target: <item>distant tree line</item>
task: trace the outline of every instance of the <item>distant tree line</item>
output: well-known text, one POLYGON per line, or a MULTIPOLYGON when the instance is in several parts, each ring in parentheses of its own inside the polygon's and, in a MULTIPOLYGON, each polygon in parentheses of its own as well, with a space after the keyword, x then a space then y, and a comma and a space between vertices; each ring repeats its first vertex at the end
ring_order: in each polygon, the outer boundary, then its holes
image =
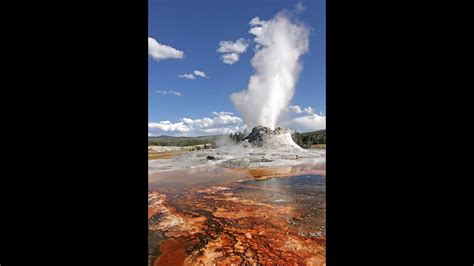
POLYGON ((320 144, 326 144, 326 134, 325 130, 320 130, 322 131, 316 131, 304 133, 301 133, 297 131, 292 135, 293 139, 297 145, 298 145, 303 148, 309 148, 313 145, 320 144))
POLYGON ((238 143, 244 139, 245 137, 244 133, 242 132, 234 132, 236 133, 231 133, 229 136, 229 137, 233 142, 238 143))
POLYGON ((191 139, 149 139, 148 144, 148 145, 152 146, 178 146, 182 147, 187 146, 201 145, 205 144, 209 144, 210 143, 213 147, 217 146, 214 139, 195 139, 189 138, 191 139))

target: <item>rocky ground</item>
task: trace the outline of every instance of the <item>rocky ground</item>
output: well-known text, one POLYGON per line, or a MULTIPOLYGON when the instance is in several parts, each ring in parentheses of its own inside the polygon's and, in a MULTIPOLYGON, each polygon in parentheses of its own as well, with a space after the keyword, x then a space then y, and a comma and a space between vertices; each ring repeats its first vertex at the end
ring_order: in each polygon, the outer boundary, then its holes
POLYGON ((182 150, 182 147, 172 146, 161 146, 151 145, 147 147, 150 152, 164 152, 173 151, 182 150))
POLYGON ((289 152, 286 150, 271 149, 259 148, 261 147, 243 149, 238 146, 225 148, 202 150, 190 152, 174 158, 165 158, 168 160, 149 160, 149 173, 161 171, 179 170, 193 168, 225 167, 232 168, 256 168, 282 166, 291 166, 305 164, 325 164, 325 150, 319 150, 315 149, 309 150, 304 150, 301 152, 289 152))

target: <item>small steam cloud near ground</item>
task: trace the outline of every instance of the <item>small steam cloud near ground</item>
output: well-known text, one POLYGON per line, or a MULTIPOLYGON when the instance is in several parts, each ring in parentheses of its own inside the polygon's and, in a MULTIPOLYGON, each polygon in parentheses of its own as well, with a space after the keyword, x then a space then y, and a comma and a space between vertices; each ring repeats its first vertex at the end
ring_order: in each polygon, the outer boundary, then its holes
POLYGON ((239 112, 243 115, 244 121, 248 128, 260 125, 275 129, 280 114, 288 105, 294 94, 295 86, 297 82, 299 74, 302 69, 300 61, 300 57, 308 51, 309 43, 309 31, 307 27, 296 22, 292 22, 290 18, 286 12, 281 11, 268 21, 261 20, 258 16, 250 21, 251 28, 249 32, 255 36, 254 41, 256 44, 256 52, 251 62, 255 72, 251 77, 247 89, 230 95, 230 99, 239 112))

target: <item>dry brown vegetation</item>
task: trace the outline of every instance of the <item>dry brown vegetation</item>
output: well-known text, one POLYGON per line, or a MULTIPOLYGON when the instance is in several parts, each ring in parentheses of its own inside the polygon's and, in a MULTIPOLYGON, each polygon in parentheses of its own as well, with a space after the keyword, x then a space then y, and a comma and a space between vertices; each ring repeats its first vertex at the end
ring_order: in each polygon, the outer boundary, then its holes
POLYGON ((326 149, 326 144, 316 144, 314 145, 313 145, 309 148, 314 149, 326 149))
POLYGON ((177 157, 186 153, 188 151, 186 150, 175 150, 171 151, 166 151, 162 152, 150 151, 148 153, 148 158, 149 160, 166 159, 171 159, 175 157, 177 157))

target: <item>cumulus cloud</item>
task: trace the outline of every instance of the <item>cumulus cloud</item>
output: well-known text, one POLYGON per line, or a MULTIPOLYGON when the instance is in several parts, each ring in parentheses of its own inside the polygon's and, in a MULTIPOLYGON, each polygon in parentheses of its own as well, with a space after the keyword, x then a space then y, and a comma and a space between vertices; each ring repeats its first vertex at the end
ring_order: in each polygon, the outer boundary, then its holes
POLYGON ((199 126, 197 127, 204 128, 214 126, 219 126, 233 124, 238 124, 242 123, 242 119, 240 117, 234 116, 230 113, 226 112, 214 112, 212 113, 216 116, 214 118, 204 117, 206 118, 199 119, 183 118, 182 120, 185 124, 199 126))
POLYGON ((248 44, 244 38, 241 38, 234 42, 230 41, 222 41, 218 44, 221 46, 217 49, 218 52, 223 53, 237 53, 239 54, 245 52, 248 46, 248 44))
POLYGON ((183 95, 179 92, 171 90, 169 91, 158 90, 155 92, 159 94, 170 95, 181 96, 183 95))
POLYGON ((182 59, 184 55, 183 51, 178 50, 170 46, 162 44, 158 42, 153 38, 152 37, 148 37, 148 53, 151 58, 157 61, 168 59, 182 59))
POLYGON ((264 21, 260 20, 261 19, 257 16, 258 17, 255 17, 248 23, 252 26, 263 25, 264 23, 264 21))
POLYGON ((315 109, 310 106, 303 108, 298 105, 291 105, 286 109, 291 113, 299 115, 299 116, 290 115, 290 118, 285 119, 280 123, 282 126, 297 130, 303 132, 316 130, 325 129, 326 118, 323 112, 319 112, 319 115, 315 113, 315 109))
POLYGON ((180 75, 177 76, 181 78, 191 79, 195 79, 195 76, 192 74, 182 74, 180 75))
POLYGON ((206 77, 207 77, 205 73, 205 72, 197 70, 196 70, 193 72, 195 76, 206 77))
POLYGON ((308 106, 308 107, 302 109, 300 106, 296 105, 291 105, 287 108, 292 112, 298 114, 304 113, 309 114, 314 114, 314 112, 315 110, 311 107, 308 106))
POLYGON ((298 2, 295 6, 295 12, 299 14, 299 13, 303 13, 306 9, 305 5, 304 7, 303 4, 300 2, 298 2))
POLYGON ((210 118, 206 117, 205 117, 201 119, 199 119, 183 118, 182 121, 187 125, 192 125, 201 128, 209 127, 213 125, 214 124, 214 120, 210 118))
POLYGON ((196 77, 208 78, 205 73, 205 72, 197 70, 194 70, 193 73, 184 74, 178 75, 178 77, 183 78, 189 79, 193 80, 197 78, 196 77))
POLYGON ((318 114, 311 114, 313 115, 300 116, 284 122, 282 124, 283 126, 288 128, 295 129, 302 132, 318 130, 325 129, 326 127, 326 116, 316 115, 318 114))
POLYGON ((290 111, 298 114, 302 113, 301 107, 297 105, 290 105, 288 108, 290 111))
POLYGON ((186 124, 192 124, 193 122, 193 120, 189 118, 182 118, 182 121, 186 124))
POLYGON ((216 116, 222 116, 227 115, 231 116, 235 114, 231 112, 214 112, 212 113, 216 116))
POLYGON ((308 114, 314 114, 314 110, 315 111, 312 107, 307 107, 303 109, 305 113, 306 112, 308 114))
POLYGON ((234 126, 236 127, 230 127, 212 128, 208 128, 201 130, 205 133, 210 134, 222 135, 220 134, 229 134, 234 132, 241 131, 244 129, 238 126, 234 126))
POLYGON ((235 53, 228 53, 230 54, 225 54, 221 56, 221 58, 225 64, 233 64, 239 61, 239 55, 235 53))
POLYGON ((186 132, 190 131, 190 128, 183 123, 184 122, 173 123, 170 121, 161 121, 158 123, 152 122, 148 123, 149 130, 150 129, 158 129, 165 132, 186 132))
POLYGON ((228 115, 220 115, 214 119, 214 123, 217 125, 223 125, 234 124, 238 124, 242 122, 242 119, 239 117, 228 115))
POLYGON ((150 132, 149 135, 159 135, 163 133, 174 135, 186 135, 191 136, 215 134, 227 134, 233 132, 245 130, 245 126, 242 125, 243 120, 239 117, 235 116, 230 112, 213 112, 214 116, 213 118, 207 117, 197 119, 193 119, 188 117, 184 117, 178 122, 174 123, 170 121, 151 122, 148 124, 150 132))
POLYGON ((222 59, 224 63, 229 64, 233 64, 238 61, 239 61, 239 54, 240 54, 244 53, 247 49, 248 45, 248 42, 243 38, 239 38, 236 42, 230 41, 221 41, 219 44, 220 47, 217 50, 217 52, 222 53, 221 59, 222 59))

